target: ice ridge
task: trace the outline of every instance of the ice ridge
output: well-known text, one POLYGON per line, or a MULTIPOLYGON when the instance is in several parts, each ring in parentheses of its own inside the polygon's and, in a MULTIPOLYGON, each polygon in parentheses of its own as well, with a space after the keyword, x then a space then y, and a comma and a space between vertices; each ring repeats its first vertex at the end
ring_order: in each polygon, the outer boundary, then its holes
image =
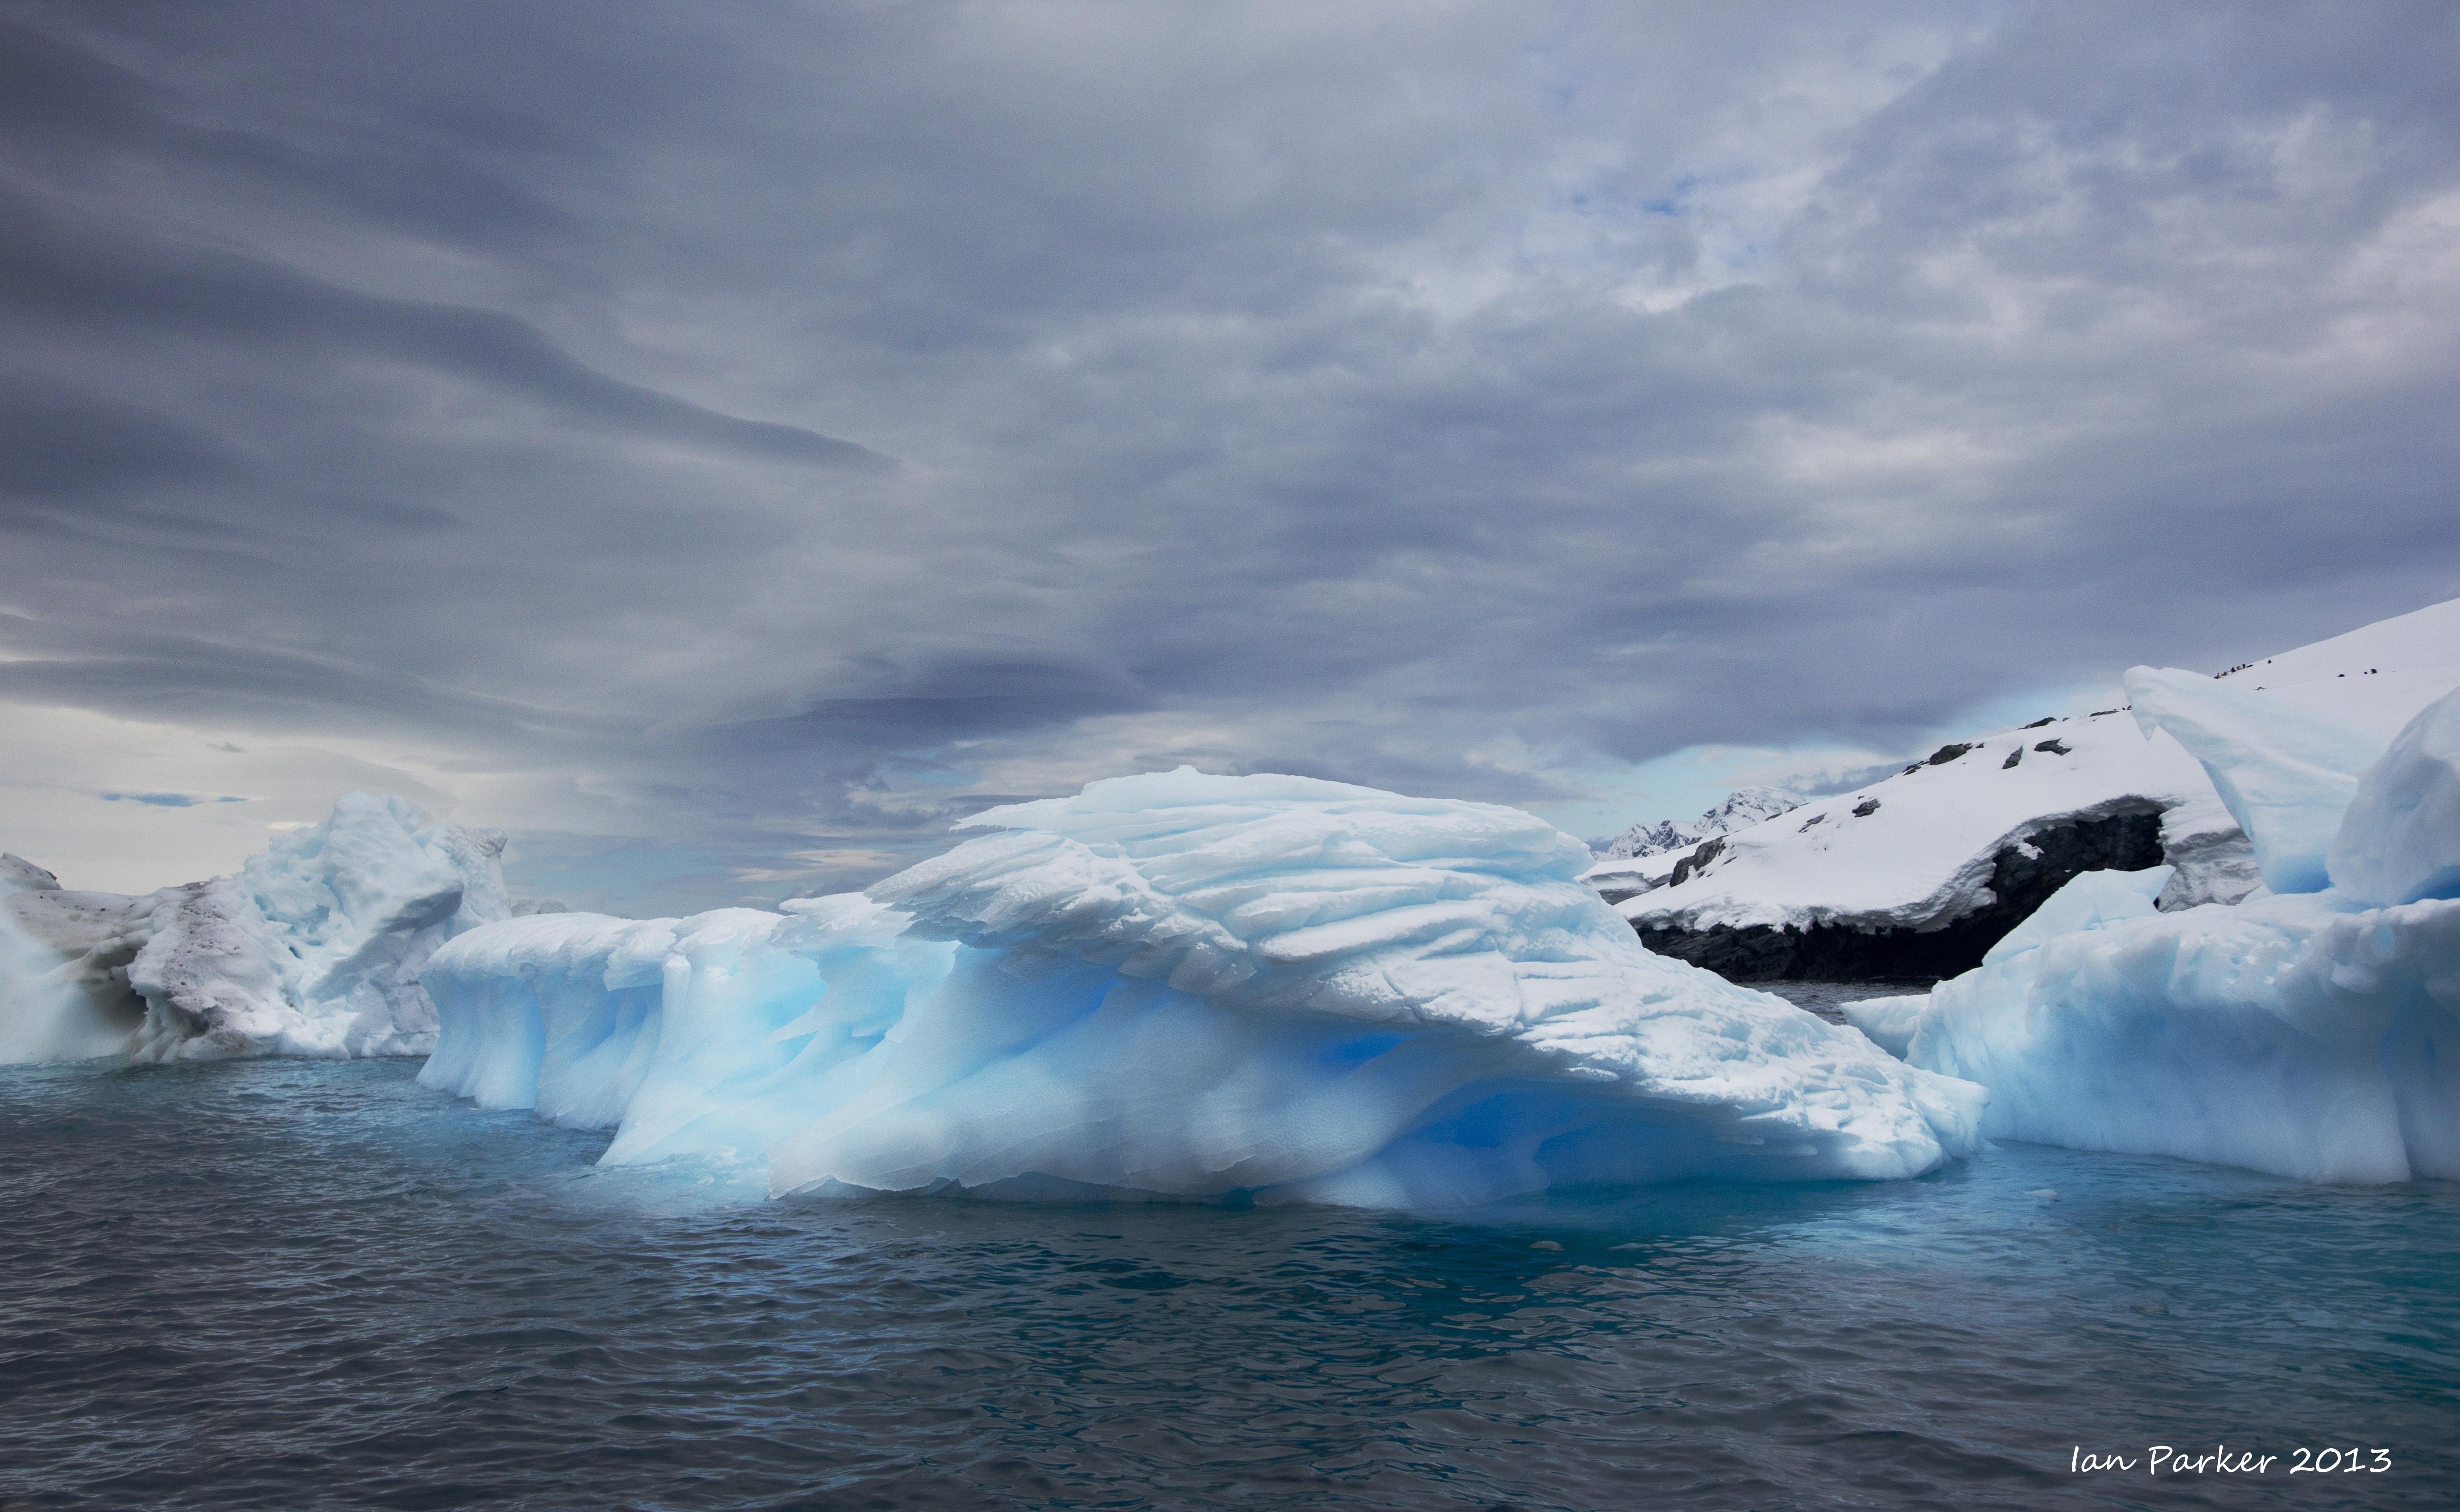
POLYGON ((1457 1206, 1569 1184, 1709 1177, 1755 1180, 1915 1176, 1974 1148, 1979 1089, 1911 1069, 1789 1004, 1649 953, 1579 878, 1586 848, 1522 812, 1284 776, 1217 777, 1182 770, 1095 783, 1074 797, 997 808, 972 822, 997 830, 858 894, 653 922, 571 914, 518 918, 469 932, 439 950, 424 974, 442 1023, 424 1083, 578 1125, 614 1128, 610 1164, 722 1153, 766 1160, 771 1188, 1102 1192, 1417 1208, 1457 1206))
POLYGON ((332 1057, 424 1054, 435 1045, 435 1013, 417 975, 444 940, 509 912, 498 864, 502 835, 434 821, 404 800, 350 792, 324 821, 278 838, 231 875, 133 896, 32 886, 0 898, 0 1062, 122 1056, 140 1062, 262 1055, 332 1057))

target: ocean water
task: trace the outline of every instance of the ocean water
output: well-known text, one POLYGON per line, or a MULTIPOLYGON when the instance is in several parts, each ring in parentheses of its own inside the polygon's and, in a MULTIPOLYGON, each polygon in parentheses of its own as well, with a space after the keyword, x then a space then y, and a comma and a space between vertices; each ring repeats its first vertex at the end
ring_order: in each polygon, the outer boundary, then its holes
POLYGON ((1119 1508, 2449 1507, 2460 1503, 2460 1187, 2321 1188, 2180 1163, 2009 1146, 1921 1182, 1738 1189, 1689 1186, 1593 1192, 1464 1218, 1179 1206, 1022 1205, 925 1197, 770 1203, 730 1169, 594 1170, 603 1138, 473 1109, 414 1086, 409 1061, 0 1070, 0 1504, 10 1508, 1119 1508), (2264 1474, 2148 1476, 2148 1449, 2274 1454, 2264 1474), (2299 1448, 2358 1450, 2367 1469, 2290 1475, 2299 1448), (2079 1474, 2078 1454, 2131 1457, 2135 1469, 2079 1474))

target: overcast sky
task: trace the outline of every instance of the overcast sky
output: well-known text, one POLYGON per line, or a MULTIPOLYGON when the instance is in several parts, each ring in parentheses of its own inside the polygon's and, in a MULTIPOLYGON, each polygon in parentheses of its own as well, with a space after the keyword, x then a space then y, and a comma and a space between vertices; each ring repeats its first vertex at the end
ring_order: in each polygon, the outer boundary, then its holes
POLYGON ((146 888, 221 870, 359 786, 516 831, 516 884, 587 904, 663 913, 859 885, 946 843, 949 822, 987 803, 1156 766, 1289 771, 1527 807, 1585 836, 1701 807, 1738 780, 1833 778, 1945 733, 2090 698, 2131 662, 2223 666, 2460 594, 2460 7, 2368 5, 706 4, 0 4, 0 843, 91 887, 146 888))

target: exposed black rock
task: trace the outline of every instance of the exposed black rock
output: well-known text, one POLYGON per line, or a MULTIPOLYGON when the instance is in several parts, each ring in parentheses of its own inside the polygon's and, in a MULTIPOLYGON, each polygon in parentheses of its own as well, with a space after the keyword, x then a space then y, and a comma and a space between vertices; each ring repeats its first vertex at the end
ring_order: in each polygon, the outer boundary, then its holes
POLYGON ((1876 798, 1869 798, 1855 807, 1852 812, 1855 817, 1867 817, 1877 811, 1881 806, 1880 801, 1876 798))
POLYGON ((2039 720, 2029 723, 2018 727, 2027 729, 2045 726, 2054 722, 2054 717, 2045 717, 2039 720))
POLYGON ((2036 751, 2058 755, 2069 754, 2071 748, 2060 740, 2052 739, 2038 743, 2032 747, 2036 751))
POLYGON ((1677 862, 1668 884, 1669 887, 1679 887, 1722 853, 1726 842, 1722 836, 1704 842, 1689 855, 1677 862))
POLYGON ((2019 765, 2024 754, 2024 748, 2021 745, 2011 750, 2007 757, 2003 763, 2003 769, 2013 768, 2019 765))
POLYGON ((1963 743, 1950 743, 1941 746, 1927 759, 1925 765, 1938 766, 1960 758, 1974 748, 1974 745, 1963 743))
POLYGON ((2092 870, 2136 871, 2162 863, 2160 809, 2147 801, 2143 810, 2054 826, 2004 846, 1994 855, 1990 905, 1931 930, 1863 931, 1841 925, 1816 925, 1804 932, 1759 926, 1700 930, 1638 928, 1646 949, 1712 970, 1732 980, 1934 981, 1978 967, 1985 952, 2076 874, 2092 870))

